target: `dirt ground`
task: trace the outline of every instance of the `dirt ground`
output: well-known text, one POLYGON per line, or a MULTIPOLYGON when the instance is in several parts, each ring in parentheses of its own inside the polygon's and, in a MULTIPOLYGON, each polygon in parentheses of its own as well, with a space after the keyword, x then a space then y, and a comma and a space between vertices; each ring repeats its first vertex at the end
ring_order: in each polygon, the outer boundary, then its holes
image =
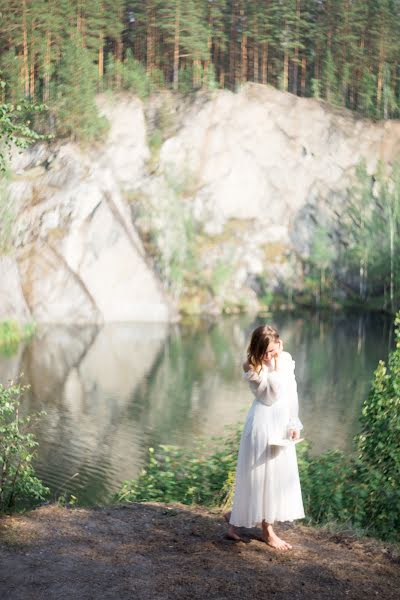
POLYGON ((230 541, 225 535, 227 527, 220 512, 179 504, 136 503, 109 507, 87 508, 67 508, 56 505, 43 506, 23 515, 0 517, 0 599, 5 600, 74 599, 197 600, 252 599, 296 600, 301 599, 400 600, 400 558, 397 546, 366 538, 355 538, 345 532, 332 534, 324 530, 300 525, 282 524, 275 530, 294 546, 291 551, 277 552, 259 539, 261 530, 240 529, 247 542, 230 541))

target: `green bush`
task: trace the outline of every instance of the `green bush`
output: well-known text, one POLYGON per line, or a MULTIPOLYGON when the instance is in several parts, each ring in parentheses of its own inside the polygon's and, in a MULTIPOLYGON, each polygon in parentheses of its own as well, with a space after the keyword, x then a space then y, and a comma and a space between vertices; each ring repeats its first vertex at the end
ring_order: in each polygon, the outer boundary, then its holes
POLYGON ((40 500, 44 500, 49 491, 35 475, 31 462, 37 446, 34 436, 29 430, 32 420, 46 414, 44 411, 22 418, 19 414, 20 396, 28 388, 12 383, 6 388, 0 383, 0 512, 10 512, 40 500))
POLYGON ((62 57, 58 71, 59 83, 57 89, 57 99, 54 103, 57 133, 62 136, 68 136, 75 140, 83 142, 90 142, 102 138, 108 130, 108 121, 99 115, 95 101, 97 81, 97 74, 96 67, 92 62, 89 50, 84 47, 81 37, 76 34, 65 42, 62 57))
POLYGON ((134 58, 131 50, 129 49, 124 61, 115 61, 111 56, 106 65, 106 83, 109 88, 114 89, 115 87, 132 92, 144 100, 157 86, 155 82, 161 79, 161 73, 158 71, 154 73, 154 78, 147 75, 146 69, 142 63, 134 58))
POLYGON ((215 506, 225 502, 226 496, 230 494, 230 489, 225 485, 235 471, 237 450, 241 432, 237 429, 225 438, 221 436, 212 438, 216 443, 211 451, 207 440, 198 440, 193 450, 185 449, 170 445, 159 445, 156 449, 149 448, 148 462, 136 480, 123 482, 122 488, 115 498, 116 501, 160 501, 164 502, 177 501, 187 504, 200 504, 208 506, 215 506))
POLYGON ((368 520, 381 535, 389 531, 400 532, 400 373, 400 310, 395 317, 395 339, 396 347, 389 355, 387 367, 384 362, 380 361, 374 374, 374 378, 370 392, 362 407, 360 422, 362 431, 356 436, 357 452, 358 458, 362 467, 359 472, 359 482, 370 491, 363 500, 365 516, 368 520))
POLYGON ((27 339, 32 336, 35 330, 35 325, 32 323, 26 323, 21 326, 16 320, 8 320, 0 322, 0 354, 7 356, 11 356, 17 352, 20 343, 23 339, 27 339))

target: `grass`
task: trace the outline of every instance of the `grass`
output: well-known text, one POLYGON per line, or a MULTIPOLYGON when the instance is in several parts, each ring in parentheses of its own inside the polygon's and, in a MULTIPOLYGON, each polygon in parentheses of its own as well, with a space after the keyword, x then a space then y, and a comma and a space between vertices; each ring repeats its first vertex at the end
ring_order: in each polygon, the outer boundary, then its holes
POLYGON ((20 324, 14 320, 0 321, 0 353, 6 357, 11 356, 16 352, 21 341, 28 339, 33 335, 36 329, 36 325, 33 323, 20 324))

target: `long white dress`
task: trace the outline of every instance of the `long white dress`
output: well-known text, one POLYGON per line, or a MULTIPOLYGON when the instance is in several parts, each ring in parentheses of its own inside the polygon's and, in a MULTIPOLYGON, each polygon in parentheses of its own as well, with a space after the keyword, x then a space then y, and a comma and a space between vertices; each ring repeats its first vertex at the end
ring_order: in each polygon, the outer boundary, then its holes
POLYGON ((272 441, 288 438, 288 428, 300 430, 304 427, 298 417, 298 402, 297 385, 294 372, 295 362, 287 351, 281 351, 278 371, 269 370, 264 364, 259 374, 252 370, 243 373, 243 377, 248 380, 251 390, 255 397, 252 405, 248 412, 242 433, 238 455, 232 512, 229 523, 235 526, 250 527, 260 526, 263 520, 269 523, 276 521, 291 521, 305 517, 301 491, 295 444, 285 446, 271 445, 272 441))

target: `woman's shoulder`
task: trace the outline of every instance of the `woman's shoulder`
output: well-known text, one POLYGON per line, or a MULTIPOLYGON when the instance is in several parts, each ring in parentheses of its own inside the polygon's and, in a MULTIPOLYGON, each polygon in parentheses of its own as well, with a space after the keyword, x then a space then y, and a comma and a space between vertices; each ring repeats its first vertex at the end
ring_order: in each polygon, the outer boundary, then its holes
POLYGON ((262 367, 258 373, 256 369, 254 369, 252 365, 251 366, 247 360, 242 363, 242 374, 244 378, 250 380, 254 380, 258 379, 261 373, 262 369, 262 367))
POLYGON ((282 351, 281 353, 281 357, 283 364, 285 364, 289 366, 290 368, 294 369, 295 365, 295 362, 292 356, 289 352, 285 351, 282 351))

